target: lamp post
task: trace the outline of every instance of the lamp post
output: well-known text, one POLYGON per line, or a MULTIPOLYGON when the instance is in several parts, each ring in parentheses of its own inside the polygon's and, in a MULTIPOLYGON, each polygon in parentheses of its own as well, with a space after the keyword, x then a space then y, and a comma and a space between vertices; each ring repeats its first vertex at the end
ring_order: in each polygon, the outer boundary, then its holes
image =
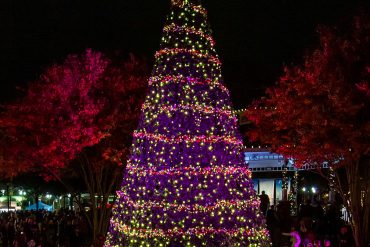
POLYGON ((10 210, 10 204, 11 200, 10 191, 10 185, 8 182, 6 187, 7 195, 7 207, 9 213, 10 210))
POLYGON ((50 203, 50 199, 51 201, 52 195, 48 193, 47 193, 45 197, 46 197, 47 200, 46 201, 49 206, 50 203))
POLYGON ((10 183, 9 181, 6 185, 7 201, 7 206, 8 212, 10 211, 11 207, 11 202, 13 193, 13 189, 11 181, 10 183))
POLYGON ((311 190, 313 194, 316 194, 317 190, 315 187, 312 187, 311 190))
POLYGON ((306 191, 307 191, 306 187, 302 187, 303 198, 303 202, 307 201, 306 200, 306 191))

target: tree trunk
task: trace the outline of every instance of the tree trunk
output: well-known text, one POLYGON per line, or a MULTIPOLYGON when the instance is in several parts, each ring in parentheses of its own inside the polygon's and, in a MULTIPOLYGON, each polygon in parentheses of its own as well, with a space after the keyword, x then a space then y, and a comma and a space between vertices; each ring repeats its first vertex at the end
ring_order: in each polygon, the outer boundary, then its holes
POLYGON ((90 194, 91 201, 92 205, 92 224, 93 230, 93 242, 95 243, 97 240, 98 231, 100 231, 96 228, 98 228, 98 223, 97 225, 98 219, 98 215, 95 194, 90 194))
POLYGON ((365 167, 365 174, 366 174, 364 178, 365 185, 364 186, 364 193, 362 198, 363 200, 363 223, 362 227, 364 235, 363 234, 365 244, 370 245, 370 211, 370 171, 369 166, 365 167))
POLYGON ((88 218, 89 225, 93 233, 93 237, 92 241, 95 247, 100 245, 100 237, 104 237, 107 231, 109 224, 109 217, 111 209, 107 207, 108 197, 112 193, 115 186, 120 169, 116 167, 100 168, 101 169, 92 166, 95 164, 91 164, 86 156, 85 156, 81 165, 81 169, 82 175, 90 196, 91 208, 91 212, 90 217, 86 214, 85 214, 88 218))
POLYGON ((369 198, 368 193, 370 192, 369 185, 369 169, 365 168, 362 172, 360 161, 352 162, 345 167, 349 193, 347 198, 343 198, 344 200, 348 199, 347 209, 350 214, 350 221, 353 234, 353 237, 355 241, 356 247, 362 247, 367 245, 368 238, 369 234, 369 198))

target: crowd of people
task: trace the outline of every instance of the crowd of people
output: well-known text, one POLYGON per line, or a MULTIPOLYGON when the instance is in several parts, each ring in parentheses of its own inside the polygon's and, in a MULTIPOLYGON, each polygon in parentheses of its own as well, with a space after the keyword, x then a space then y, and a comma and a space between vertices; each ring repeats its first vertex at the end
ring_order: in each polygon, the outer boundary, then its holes
POLYGON ((22 247, 41 247, 56 246, 66 247, 75 246, 87 246, 86 242, 90 237, 87 223, 83 215, 67 210, 62 210, 57 212, 37 211, 28 211, 4 212, 0 214, 0 246, 9 247, 7 246, 22 247))
POLYGON ((354 243, 349 225, 341 219, 341 212, 339 206, 334 203, 323 205, 318 200, 307 200, 300 205, 297 216, 292 216, 291 209, 289 202, 281 202, 276 206, 269 206, 265 195, 261 195, 261 202, 260 209, 266 216, 267 227, 270 233, 271 239, 273 246, 289 246, 296 247, 317 246, 327 247, 331 246, 346 247, 354 246, 354 243))
MULTIPOLYGON (((315 200, 306 200, 299 208, 297 216, 291 216, 291 209, 288 202, 281 202, 276 206, 270 206, 268 196, 263 192, 260 196, 261 201, 260 210, 265 214, 267 227, 270 233, 271 239, 273 246, 290 246, 294 247, 305 246, 329 246, 348 247, 353 246, 353 241, 349 226, 344 223, 341 219, 341 214, 338 206, 335 203, 324 205, 315 200)), ((67 210, 54 211, 56 212, 38 211, 28 211, 6 212, 0 213, 0 246, 8 247, 12 246, 19 247, 39 247, 58 246, 62 247, 83 246, 89 246, 88 240, 91 238, 87 222, 83 214, 67 210)))

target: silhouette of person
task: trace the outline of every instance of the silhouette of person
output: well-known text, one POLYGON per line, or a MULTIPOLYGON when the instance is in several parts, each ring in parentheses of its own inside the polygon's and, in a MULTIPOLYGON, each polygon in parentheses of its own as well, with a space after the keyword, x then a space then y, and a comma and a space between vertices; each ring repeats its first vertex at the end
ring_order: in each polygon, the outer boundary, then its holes
POLYGON ((268 207, 269 207, 270 201, 268 195, 264 192, 266 191, 262 191, 261 195, 259 195, 260 201, 260 211, 264 214, 262 215, 266 215, 268 207))

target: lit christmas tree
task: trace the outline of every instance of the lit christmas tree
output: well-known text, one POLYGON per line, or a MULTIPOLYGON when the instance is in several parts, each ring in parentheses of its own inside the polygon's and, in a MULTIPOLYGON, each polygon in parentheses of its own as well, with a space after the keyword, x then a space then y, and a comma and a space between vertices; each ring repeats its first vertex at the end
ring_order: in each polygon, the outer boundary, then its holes
POLYGON ((112 246, 269 246, 268 232, 264 227, 264 220, 258 210, 259 204, 251 180, 251 174, 244 162, 242 139, 238 131, 237 120, 233 114, 229 93, 223 83, 221 72, 221 64, 214 48, 214 44, 204 8, 196 0, 172 0, 172 10, 167 19, 163 32, 160 49, 155 56, 156 60, 149 84, 149 92, 142 109, 142 114, 138 128, 133 135, 134 139, 126 173, 115 204, 105 245, 112 246))

